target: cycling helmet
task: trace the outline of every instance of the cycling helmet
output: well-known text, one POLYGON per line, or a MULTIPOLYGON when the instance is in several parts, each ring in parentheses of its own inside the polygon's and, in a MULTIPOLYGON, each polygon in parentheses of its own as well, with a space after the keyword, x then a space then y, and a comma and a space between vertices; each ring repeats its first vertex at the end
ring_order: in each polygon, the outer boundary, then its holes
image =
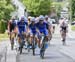
POLYGON ((35 22, 35 17, 32 17, 31 20, 31 22, 35 22))
POLYGON ((40 15, 39 18, 40 21, 43 21, 44 20, 44 16, 42 15, 40 15))
POLYGON ((47 14, 45 17, 46 18, 48 18, 47 14))

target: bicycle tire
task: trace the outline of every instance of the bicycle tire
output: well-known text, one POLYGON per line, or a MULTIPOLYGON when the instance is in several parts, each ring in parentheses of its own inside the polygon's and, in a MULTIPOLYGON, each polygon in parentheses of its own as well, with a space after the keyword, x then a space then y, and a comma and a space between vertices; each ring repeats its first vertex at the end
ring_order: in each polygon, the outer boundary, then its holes
POLYGON ((20 48, 20 54, 22 54, 23 44, 21 41, 20 48))
POLYGON ((14 40, 12 40, 11 43, 11 50, 15 49, 14 48, 14 40))
POLYGON ((42 45, 40 53, 40 57, 43 59, 44 59, 44 55, 45 49, 45 40, 44 38, 42 45))
POLYGON ((35 55, 35 46, 33 41, 32 47, 33 55, 35 55))

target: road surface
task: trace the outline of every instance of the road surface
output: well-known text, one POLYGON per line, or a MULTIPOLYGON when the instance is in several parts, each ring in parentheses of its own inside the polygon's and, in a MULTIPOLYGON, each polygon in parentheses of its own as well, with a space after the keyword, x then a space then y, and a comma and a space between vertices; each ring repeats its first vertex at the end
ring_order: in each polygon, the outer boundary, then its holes
MULTIPOLYGON (((19 52, 17 52, 16 61, 17 62, 75 62, 72 58, 66 55, 60 51, 61 48, 65 46, 62 45, 61 38, 59 32, 57 32, 53 35, 53 39, 51 40, 51 44, 47 50, 46 50, 45 54, 45 58, 43 59, 40 58, 39 51, 40 51, 37 47, 36 51, 36 55, 34 56, 32 55, 32 51, 29 52, 29 53, 24 49, 22 54, 20 56, 19 52)), ((75 39, 70 39, 68 36, 66 44, 67 43, 68 44, 68 42, 72 40, 72 43, 75 39)), ((68 46, 69 45, 67 45, 67 46, 68 46)))

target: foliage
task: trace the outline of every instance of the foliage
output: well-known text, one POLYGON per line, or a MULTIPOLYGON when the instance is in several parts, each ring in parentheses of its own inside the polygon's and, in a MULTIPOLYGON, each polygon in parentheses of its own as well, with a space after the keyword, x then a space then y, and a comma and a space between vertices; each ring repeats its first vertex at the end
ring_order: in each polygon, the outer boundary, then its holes
POLYGON ((74 31, 75 31, 75 26, 71 26, 71 30, 74 31))
POLYGON ((7 23, 5 21, 1 20, 0 23, 0 33, 4 33, 7 27, 7 23))
POLYGON ((36 16, 37 14, 37 16, 41 14, 45 15, 49 13, 50 11, 51 4, 51 0, 21 0, 27 9, 27 11, 31 13, 31 15, 36 16))
POLYGON ((75 0, 73 0, 71 1, 71 5, 72 15, 72 21, 75 17, 75 0))
POLYGON ((53 1, 52 6, 55 7, 55 10, 57 14, 58 18, 60 18, 60 12, 62 11, 63 3, 64 2, 54 2, 53 1))
POLYGON ((0 0, 0 21, 2 19, 7 21, 8 20, 10 19, 10 13, 14 10, 14 6, 11 4, 11 0, 0 0))

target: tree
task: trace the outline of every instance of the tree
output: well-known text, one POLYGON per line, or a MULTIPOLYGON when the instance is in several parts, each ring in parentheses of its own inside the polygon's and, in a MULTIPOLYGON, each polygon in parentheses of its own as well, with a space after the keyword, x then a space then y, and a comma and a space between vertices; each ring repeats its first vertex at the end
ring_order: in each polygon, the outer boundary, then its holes
POLYGON ((72 10, 71 15, 72 13, 71 17, 72 15, 72 20, 75 20, 75 0, 72 0, 71 3, 71 12, 72 10))
POLYGON ((31 15, 36 16, 41 15, 39 14, 45 15, 49 13, 50 11, 51 4, 51 0, 21 0, 27 9, 28 12, 31 12, 31 15))
POLYGON ((13 10, 14 12, 14 7, 11 3, 11 0, 0 0, 0 21, 1 19, 5 20, 9 20, 10 18, 10 14, 13 10))
POLYGON ((11 4, 11 0, 0 0, 0 33, 4 33, 7 27, 7 21, 9 20, 11 16, 10 15, 11 12, 14 11, 15 7, 11 4))

